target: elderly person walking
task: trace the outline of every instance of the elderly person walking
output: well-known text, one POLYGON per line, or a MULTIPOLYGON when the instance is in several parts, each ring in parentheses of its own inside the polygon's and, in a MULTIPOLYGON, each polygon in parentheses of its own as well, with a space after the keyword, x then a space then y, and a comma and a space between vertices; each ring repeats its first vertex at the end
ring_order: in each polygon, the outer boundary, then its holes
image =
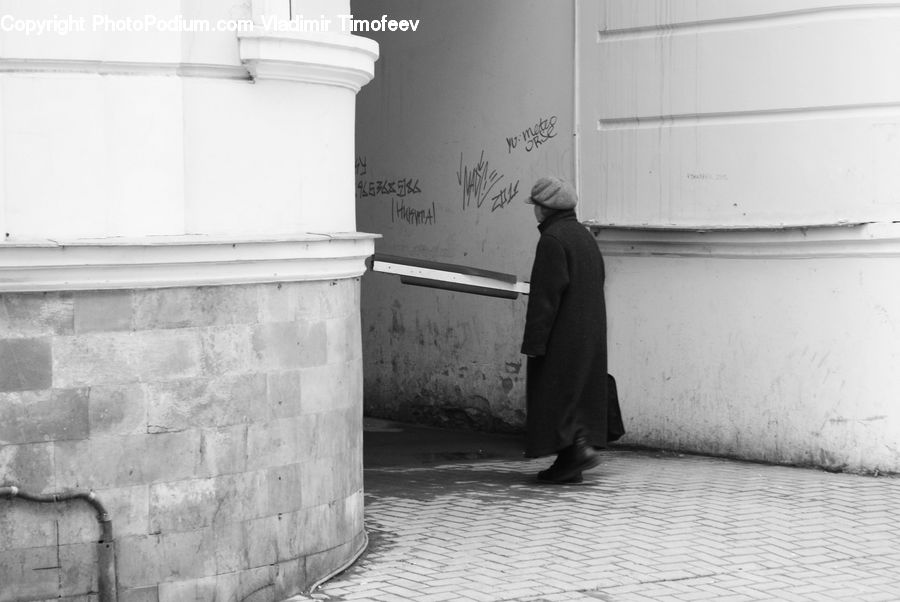
POLYGON ((604 292, 604 263, 594 238, 576 219, 577 196, 572 186, 555 177, 542 177, 534 185, 528 203, 533 204, 540 234, 533 264, 523 341, 521 352, 527 355, 527 376, 526 457, 541 457, 556 454, 556 460, 549 468, 538 473, 538 481, 557 484, 578 483, 583 480, 582 472, 596 466, 600 461, 594 447, 604 447, 623 433, 617 400, 613 409, 608 402, 606 319, 604 292))

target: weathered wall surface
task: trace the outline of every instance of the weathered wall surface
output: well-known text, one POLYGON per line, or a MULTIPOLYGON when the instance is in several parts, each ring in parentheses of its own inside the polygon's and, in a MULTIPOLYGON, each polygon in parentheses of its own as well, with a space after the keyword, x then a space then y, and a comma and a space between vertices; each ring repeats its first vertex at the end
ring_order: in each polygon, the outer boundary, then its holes
MULTIPOLYGON (((529 1, 454 2, 355 2, 353 14, 375 18, 383 15, 420 21, 416 32, 368 34, 382 46, 375 79, 358 96, 357 131, 357 216, 360 229, 384 235, 376 245, 377 252, 473 266, 527 277, 538 233, 531 208, 522 204, 535 180, 546 173, 573 178, 573 16, 571 3, 559 3, 549 12, 545 3, 529 1)), ((366 412, 433 423, 504 429, 522 425, 524 405, 524 366, 519 350, 525 303, 403 286, 395 277, 369 273, 363 280, 363 306, 366 412)))
POLYGON ((581 4, 581 104, 584 135, 581 142, 581 190, 586 200, 585 217, 596 220, 598 241, 606 257, 611 371, 618 377, 630 443, 852 470, 900 471, 900 385, 895 368, 900 360, 898 262, 900 240, 897 162, 900 158, 900 80, 895 76, 900 50, 895 32, 900 14, 894 3, 627 1, 610 0, 581 4))
POLYGON ((900 356, 896 316, 900 315, 900 285, 892 275, 897 271, 896 239, 861 241, 852 229, 846 229, 844 243, 806 241, 787 232, 777 235, 791 251, 734 257, 760 244, 760 235, 752 232, 722 240, 712 234, 671 237, 664 252, 655 241, 632 235, 628 242, 611 240, 616 234, 601 230, 599 237, 608 269, 607 298, 610 315, 610 371, 617 375, 631 443, 837 469, 893 471, 900 469, 900 421, 895 402, 900 386, 896 369, 900 356), (626 248, 643 250, 645 255, 635 255, 626 248))
MULTIPOLYGON (((359 343, 358 280, 327 282, 134 291, 18 294, 0 295, 0 475, 32 494, 92 488, 110 512, 115 536, 120 599, 198 600, 231 599, 277 600, 316 580, 362 545, 361 361, 359 343)), ((75 502, 56 507, 13 500, 0 503, 0 600, 44 599, 96 592, 98 525, 89 505, 75 502)))
MULTIPOLYGON (((628 442, 766 460, 860 470, 900 470, 900 416, 890 401, 900 392, 893 368, 900 356, 894 325, 900 316, 895 278, 900 247, 898 185, 900 80, 894 75, 900 56, 895 30, 900 14, 892 2, 599 0, 544 14, 537 3, 445 3, 425 8, 402 2, 367 3, 357 11, 400 14, 423 20, 420 33, 379 36, 384 52, 379 83, 359 96, 357 206, 363 229, 384 233, 379 251, 508 271, 526 277, 535 238, 531 214, 515 209, 535 177, 547 171, 578 178, 582 200, 578 217, 592 222, 607 263, 611 371, 619 381, 628 442), (520 185, 518 199, 495 209, 489 194, 480 211, 466 175, 493 174, 520 185), (527 122, 555 115, 559 135, 528 151, 515 136, 527 122), (578 131, 577 162, 562 132, 578 131), (565 91, 577 89, 577 114, 571 110, 565 91), (577 70, 572 70, 571 46, 577 46, 577 70)), ((376 273, 364 278, 364 327, 367 409, 392 416, 500 428, 522 424, 524 377, 518 347, 524 304, 406 287, 376 273)))

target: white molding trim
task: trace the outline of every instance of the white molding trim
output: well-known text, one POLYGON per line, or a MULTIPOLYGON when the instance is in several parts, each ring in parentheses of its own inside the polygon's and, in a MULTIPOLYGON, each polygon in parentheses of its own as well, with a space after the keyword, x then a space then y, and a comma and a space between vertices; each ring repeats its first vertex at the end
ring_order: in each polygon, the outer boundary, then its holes
POLYGON ((856 257, 900 257, 900 222, 883 222, 734 228, 716 227, 665 227, 608 225, 585 223, 594 236, 602 253, 609 256, 649 256, 764 259, 802 259, 856 257))
POLYGON ((96 75, 145 76, 173 76, 241 80, 250 80, 251 76, 247 68, 241 65, 186 63, 108 61, 84 59, 40 59, 0 58, 0 73, 12 74, 19 73, 80 73, 96 75))
POLYGON ((379 55, 379 47, 375 41, 354 35, 330 33, 270 33, 255 31, 239 34, 241 58, 255 80, 270 79, 344 87, 356 92, 374 77, 374 64, 379 55))
POLYGON ((375 234, 353 233, 311 234, 268 238, 230 238, 195 235, 41 241, 0 243, 0 293, 46 291, 134 289, 345 279, 361 276, 366 270, 365 260, 374 253, 375 234))
POLYGON ((67 74, 78 73, 93 75, 194 77, 235 80, 270 79, 338 86, 357 92, 374 77, 374 64, 379 56, 378 44, 370 39, 348 34, 287 32, 283 33, 269 33, 262 30, 238 34, 242 64, 220 64, 138 61, 112 61, 88 59, 44 58, 39 59, 0 57, 0 74, 33 73, 67 74))

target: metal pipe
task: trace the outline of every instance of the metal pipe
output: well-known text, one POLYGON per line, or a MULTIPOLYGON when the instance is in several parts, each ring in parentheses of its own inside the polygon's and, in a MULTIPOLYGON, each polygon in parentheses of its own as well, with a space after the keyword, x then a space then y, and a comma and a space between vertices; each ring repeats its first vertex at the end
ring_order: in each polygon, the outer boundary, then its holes
POLYGON ((19 498, 28 501, 40 503, 58 503, 76 500, 83 500, 90 504, 97 512, 97 517, 100 527, 100 538, 98 542, 98 594, 100 602, 117 602, 117 595, 115 565, 115 548, 111 518, 104 506, 93 491, 79 491, 75 490, 61 493, 35 494, 23 491, 16 486, 2 486, 0 490, 0 498, 12 499, 19 498))

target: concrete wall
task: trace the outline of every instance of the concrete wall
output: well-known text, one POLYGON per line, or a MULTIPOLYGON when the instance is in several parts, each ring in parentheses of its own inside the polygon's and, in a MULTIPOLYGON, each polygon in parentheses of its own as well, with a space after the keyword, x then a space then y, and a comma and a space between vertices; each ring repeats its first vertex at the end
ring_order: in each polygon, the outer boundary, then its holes
MULTIPOLYGON (((110 511, 119 601, 276 600, 297 594, 355 558, 365 546, 362 509, 362 372, 358 284, 375 237, 355 232, 353 158, 355 93, 371 78, 378 45, 343 32, 225 31, 105 31, 93 27, 93 14, 121 22, 146 19, 255 20, 309 10, 313 19, 349 12, 349 2, 255 1, 81 2, 0 0, 0 15, 19 20, 86 19, 84 32, 0 36, 0 348, 0 486, 34 494, 91 489, 110 511)), ((84 502, 38 505, 18 499, 0 499, 0 601, 98 597, 98 526, 95 514, 84 502)))
MULTIPOLYGON (((895 329, 900 311, 895 273, 900 249, 898 183, 900 80, 893 75, 900 53, 895 31, 900 14, 891 2, 600 0, 557 5, 550 15, 545 3, 441 3, 440 7, 397 2, 367 3, 356 10, 423 18, 420 35, 384 34, 380 81, 359 96, 357 208, 363 228, 385 233, 379 251, 479 266, 526 276, 535 240, 531 216, 515 203, 496 211, 471 210, 455 176, 483 151, 490 169, 520 184, 519 199, 541 171, 577 176, 582 200, 578 216, 591 224, 607 262, 610 370, 618 378, 629 443, 851 470, 900 471, 900 415, 891 401, 900 393, 894 367, 900 355, 895 329), (505 140, 523 129, 515 123, 556 114, 561 134, 529 153, 505 140), (415 182, 405 193, 368 193, 372 180, 415 182), (562 138, 564 130, 577 132, 577 147, 562 138), (567 90, 578 90, 570 112, 567 90)), ((524 385, 518 346, 525 304, 403 287, 384 275, 364 278, 364 331, 367 410, 392 416, 493 428, 515 428, 522 424, 524 385)))
POLYGON ((895 31, 900 12, 890 3, 609 1, 581 5, 581 189, 608 265, 610 369, 619 379, 630 443, 852 470, 900 471, 900 413, 893 401, 900 393, 896 370, 900 349, 895 325, 900 315, 898 271, 898 171, 890 166, 900 158, 900 80, 894 76, 900 53, 895 31))
MULTIPOLYGON (((464 2, 366 2, 354 3, 354 13, 372 18, 382 15, 421 21, 417 31, 372 35, 383 49, 374 81, 359 93, 357 120, 357 214, 360 229, 384 235, 375 248, 379 252, 479 267, 527 277, 538 233, 532 211, 522 203, 535 179, 547 173, 573 178, 573 13, 571 4, 520 1, 464 2)), ((363 282, 363 312, 366 412, 432 423, 507 429, 523 424, 524 366, 519 350, 525 303, 403 286, 393 277, 369 273, 363 282)))
POLYGON ((659 447, 848 470, 898 471, 900 420, 894 403, 900 383, 895 369, 900 353, 896 327, 900 289, 893 275, 897 270, 897 229, 889 228, 883 239, 853 230, 762 233, 642 233, 601 230, 597 234, 608 267, 607 298, 610 315, 610 370, 618 376, 629 442, 659 447))

